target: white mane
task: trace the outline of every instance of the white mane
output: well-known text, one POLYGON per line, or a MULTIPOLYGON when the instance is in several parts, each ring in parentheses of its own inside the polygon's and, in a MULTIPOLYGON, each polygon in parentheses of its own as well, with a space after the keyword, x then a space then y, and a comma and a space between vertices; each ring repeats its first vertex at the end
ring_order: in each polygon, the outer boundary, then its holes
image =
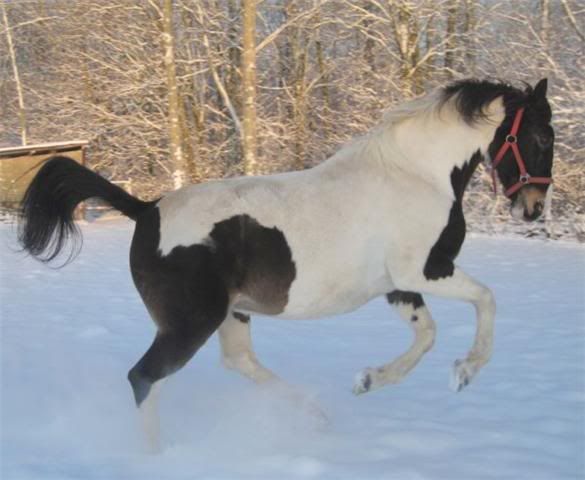
POLYGON ((426 115, 438 113, 443 105, 442 98, 442 93, 440 89, 436 89, 430 93, 420 97, 418 97, 385 112, 379 127, 385 128, 401 122, 401 121, 421 115, 426 115))

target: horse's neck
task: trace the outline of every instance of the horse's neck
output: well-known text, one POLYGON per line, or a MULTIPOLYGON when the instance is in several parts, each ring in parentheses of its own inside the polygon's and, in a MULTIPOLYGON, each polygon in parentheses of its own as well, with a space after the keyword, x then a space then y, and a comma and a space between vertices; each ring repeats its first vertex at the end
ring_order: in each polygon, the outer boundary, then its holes
POLYGON ((495 131, 504 117, 503 108, 487 118, 479 120, 472 126, 463 121, 454 110, 446 107, 439 113, 427 113, 380 125, 364 136, 354 140, 317 168, 325 178, 338 182, 345 183, 348 189, 354 190, 363 183, 371 190, 372 178, 376 177, 376 184, 387 183, 386 187, 390 188, 402 179, 407 183, 423 182, 447 196, 461 198, 468 182, 487 150, 495 135, 495 131))
POLYGON ((479 163, 482 155, 486 153, 489 145, 493 139, 497 125, 489 122, 482 122, 472 126, 454 118, 449 118, 449 113, 444 114, 408 119, 383 132, 377 140, 384 163, 388 166, 418 177, 450 195, 453 193, 452 176, 456 171, 465 171, 464 177, 468 180, 479 163))

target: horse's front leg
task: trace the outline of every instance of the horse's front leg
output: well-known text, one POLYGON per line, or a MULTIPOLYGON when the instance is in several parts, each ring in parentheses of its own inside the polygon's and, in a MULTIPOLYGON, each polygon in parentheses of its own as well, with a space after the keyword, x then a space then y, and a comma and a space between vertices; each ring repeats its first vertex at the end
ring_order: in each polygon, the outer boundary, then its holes
POLYGON ((395 307, 401 317, 412 329, 414 333, 414 341, 409 350, 390 363, 376 368, 366 368, 357 375, 354 385, 353 392, 357 395, 379 388, 387 384, 395 384, 402 380, 418 363, 422 357, 433 345, 435 337, 435 324, 420 294, 396 290, 387 295, 389 303, 395 307))
POLYGON ((495 310, 495 303, 493 294, 489 289, 460 270, 450 260, 444 259, 439 274, 431 275, 420 272, 412 272, 404 271, 393 277, 396 286, 403 290, 411 290, 447 298, 458 299, 472 303, 476 309, 477 325, 474 342, 472 347, 465 359, 456 361, 454 365, 451 386, 454 390, 459 391, 470 383, 472 379, 489 360, 492 353, 495 310))

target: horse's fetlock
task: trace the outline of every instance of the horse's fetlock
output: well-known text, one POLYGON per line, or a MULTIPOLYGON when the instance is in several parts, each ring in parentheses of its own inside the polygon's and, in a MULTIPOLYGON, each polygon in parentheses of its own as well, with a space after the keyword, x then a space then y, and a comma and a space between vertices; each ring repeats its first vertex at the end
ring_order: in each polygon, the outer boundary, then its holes
POLYGON ((233 370, 236 368, 235 365, 233 358, 224 356, 223 358, 222 356, 221 362, 223 367, 229 370, 233 370))
POLYGON ((253 359, 250 353, 246 352, 243 353, 228 355, 222 357, 222 363, 225 368, 233 370, 240 370, 244 366, 249 366, 254 363, 253 359))

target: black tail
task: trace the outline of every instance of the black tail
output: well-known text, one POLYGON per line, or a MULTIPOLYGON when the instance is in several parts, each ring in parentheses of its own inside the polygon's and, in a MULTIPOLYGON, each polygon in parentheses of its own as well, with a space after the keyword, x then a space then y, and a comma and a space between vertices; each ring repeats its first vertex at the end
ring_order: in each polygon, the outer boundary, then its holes
MULTIPOLYGON (((136 219, 140 213, 149 207, 154 202, 144 202, 132 196, 117 186, 71 159, 66 157, 58 156, 47 161, 38 172, 29 186, 21 203, 18 231, 18 239, 24 249, 41 261, 48 262, 57 257, 68 240, 79 240, 81 235, 73 220, 73 213, 77 205, 88 198, 95 197, 102 199, 131 219, 136 219)), ((73 246, 68 261, 72 259, 79 249, 73 246)))

